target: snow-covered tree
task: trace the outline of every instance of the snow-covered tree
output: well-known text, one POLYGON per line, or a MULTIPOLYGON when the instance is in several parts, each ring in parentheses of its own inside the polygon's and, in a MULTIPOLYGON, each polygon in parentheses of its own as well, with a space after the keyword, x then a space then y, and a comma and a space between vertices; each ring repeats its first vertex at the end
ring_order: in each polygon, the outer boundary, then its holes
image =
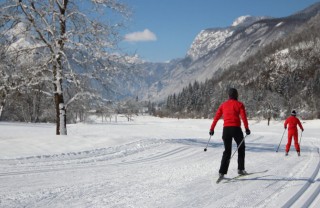
POLYGON ((26 53, 22 48, 18 53, 14 52, 12 45, 12 41, 6 41, 2 33, 0 37, 1 42, 0 57, 0 75, 1 73, 0 80, 0 118, 8 99, 15 93, 22 93, 28 82, 31 88, 40 83, 35 81, 35 74, 30 73, 26 70, 24 70, 24 67, 28 67, 33 72, 34 65, 32 57, 26 53))
MULTIPOLYGON (((24 37, 27 46, 21 47, 20 39, 14 43, 16 47, 10 49, 16 54, 25 51, 35 59, 42 59, 39 63, 35 61, 34 65, 24 69, 25 72, 33 75, 31 79, 39 83, 44 82, 52 84, 51 91, 43 93, 51 94, 54 98, 56 113, 56 135, 67 135, 66 122, 67 106, 74 101, 90 97, 94 97, 93 89, 103 85, 108 81, 108 73, 117 67, 115 63, 117 63, 116 56, 111 55, 116 46, 117 42, 120 40, 119 29, 123 27, 123 21, 127 19, 129 11, 125 4, 120 3, 116 0, 18 0, 5 0, 0 5, 0 23, 1 34, 10 36, 10 30, 20 28, 22 24, 25 29, 21 31, 19 35, 24 37), (64 91, 69 88, 72 94, 68 94, 64 91), (87 86, 94 86, 90 88, 87 86)), ((17 37, 15 36, 11 39, 13 43, 17 37)))

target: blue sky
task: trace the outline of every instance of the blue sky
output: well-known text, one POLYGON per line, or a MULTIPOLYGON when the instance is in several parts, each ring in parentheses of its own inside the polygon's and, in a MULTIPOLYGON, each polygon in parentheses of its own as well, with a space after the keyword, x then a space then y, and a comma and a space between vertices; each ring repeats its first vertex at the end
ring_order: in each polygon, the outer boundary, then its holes
POLYGON ((285 17, 305 8, 320 0, 122 0, 121 2, 126 3, 133 10, 132 20, 128 23, 128 27, 123 33, 125 40, 120 43, 121 48, 131 54, 135 53, 139 55, 142 59, 153 62, 162 62, 178 58, 183 58, 187 52, 197 34, 204 29, 230 26, 237 17, 246 15, 257 16, 285 17))

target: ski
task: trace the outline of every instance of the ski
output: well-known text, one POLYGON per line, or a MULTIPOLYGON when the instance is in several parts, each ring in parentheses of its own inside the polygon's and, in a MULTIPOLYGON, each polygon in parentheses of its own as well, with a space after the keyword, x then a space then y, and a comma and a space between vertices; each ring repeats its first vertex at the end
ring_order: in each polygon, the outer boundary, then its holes
POLYGON ((253 172, 240 175, 236 176, 232 178, 228 178, 224 183, 228 183, 234 181, 235 181, 240 178, 256 174, 263 173, 267 172, 269 170, 265 170, 263 171, 253 172))
POLYGON ((267 172, 269 170, 263 170, 265 171, 253 172, 241 175, 238 175, 232 178, 220 177, 216 180, 217 185, 218 184, 223 180, 224 180, 224 183, 228 183, 236 180, 240 178, 256 174, 263 173, 267 172))

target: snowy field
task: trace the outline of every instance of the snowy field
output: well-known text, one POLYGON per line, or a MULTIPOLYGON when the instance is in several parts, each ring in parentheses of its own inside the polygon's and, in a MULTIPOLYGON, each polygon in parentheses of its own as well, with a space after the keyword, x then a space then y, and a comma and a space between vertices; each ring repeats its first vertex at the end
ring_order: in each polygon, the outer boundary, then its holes
MULTIPOLYGON (((176 208, 251 207, 320 207, 320 159, 319 155, 320 141, 320 120, 302 121, 305 129, 302 135, 301 146, 301 156, 298 157, 292 144, 289 156, 285 157, 284 150, 286 134, 283 139, 278 154, 276 150, 284 130, 282 121, 272 121, 269 127, 266 121, 248 121, 252 134, 246 137, 246 171, 254 174, 236 179, 222 181, 220 184, 216 184, 223 148, 221 137, 223 123, 220 119, 206 152, 203 151, 209 138, 208 132, 212 120, 172 119, 164 119, 139 116, 130 123, 118 117, 118 122, 97 122, 68 125, 68 136, 55 136, 55 128, 53 124, 0 123, 0 208, 16 207, 48 207, 52 208, 67 207, 142 208, 176 208)), ((237 154, 232 158, 227 178, 237 177, 237 154)), ((301 135, 299 130, 299 140, 301 135)))

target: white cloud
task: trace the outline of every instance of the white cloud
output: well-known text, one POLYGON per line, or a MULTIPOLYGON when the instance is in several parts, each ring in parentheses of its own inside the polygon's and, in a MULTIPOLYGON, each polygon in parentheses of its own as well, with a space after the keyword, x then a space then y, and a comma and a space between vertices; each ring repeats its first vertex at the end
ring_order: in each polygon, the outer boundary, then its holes
POLYGON ((125 41, 132 42, 152 41, 156 41, 157 39, 156 35, 148 29, 144 29, 144 31, 140 31, 131 33, 125 35, 125 41))

